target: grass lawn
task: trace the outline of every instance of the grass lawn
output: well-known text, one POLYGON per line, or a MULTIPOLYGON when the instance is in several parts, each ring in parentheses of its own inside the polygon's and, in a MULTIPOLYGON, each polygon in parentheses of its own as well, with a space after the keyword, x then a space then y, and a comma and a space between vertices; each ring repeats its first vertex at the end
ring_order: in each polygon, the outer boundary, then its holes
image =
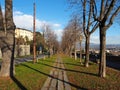
POLYGON ((43 59, 39 60, 39 62, 35 64, 34 64, 31 62, 25 62, 16 66, 15 67, 15 73, 16 71, 15 77, 11 78, 13 79, 7 78, 0 78, 0 90, 40 90, 42 86, 47 78, 47 76, 52 68, 45 65, 47 64, 51 65, 54 63, 48 61, 53 61, 57 58, 53 57, 51 58, 46 58, 46 60, 41 60, 43 59))
MULTIPOLYGON (((80 65, 79 60, 74 61, 76 60, 73 59, 68 57, 64 57, 62 58, 67 72, 68 77, 70 81, 70 83, 72 83, 80 88, 84 90, 120 90, 120 71, 109 68, 107 68, 107 76, 106 78, 102 78, 98 77, 98 64, 96 64, 92 62, 90 62, 90 64, 89 68, 86 68, 82 65, 80 65)), ((72 90, 76 90, 76 88, 74 87, 72 87, 72 90)))

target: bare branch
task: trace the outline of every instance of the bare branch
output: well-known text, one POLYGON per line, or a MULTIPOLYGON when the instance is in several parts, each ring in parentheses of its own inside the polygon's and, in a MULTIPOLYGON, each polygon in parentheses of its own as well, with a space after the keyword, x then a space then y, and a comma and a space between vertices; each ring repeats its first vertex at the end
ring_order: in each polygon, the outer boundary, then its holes
POLYGON ((0 30, 4 30, 4 29, 3 16, 1 6, 0 4, 0 30))
POLYGON ((106 13, 103 19, 103 20, 105 23, 108 17, 109 17, 110 13, 112 10, 115 4, 116 0, 112 0, 109 6, 109 8, 108 8, 106 13))
POLYGON ((101 0, 101 4, 100 15, 100 20, 102 20, 104 16, 104 15, 105 11, 104 13, 105 9, 104 4, 104 0, 101 0))
POLYGON ((99 27, 99 23, 97 21, 96 23, 92 29, 90 33, 91 34, 99 27))
POLYGON ((97 8, 95 0, 92 0, 92 11, 93 9, 92 13, 93 11, 93 16, 94 20, 98 21, 97 14, 97 8))
POLYGON ((92 2, 91 1, 93 0, 91 0, 89 4, 90 4, 89 9, 89 14, 88 19, 87 30, 89 30, 90 26, 91 17, 92 13, 92 2))
POLYGON ((113 24, 113 21, 116 15, 117 16, 119 12, 120 14, 120 5, 111 17, 109 22, 108 25, 105 26, 108 28, 113 24))

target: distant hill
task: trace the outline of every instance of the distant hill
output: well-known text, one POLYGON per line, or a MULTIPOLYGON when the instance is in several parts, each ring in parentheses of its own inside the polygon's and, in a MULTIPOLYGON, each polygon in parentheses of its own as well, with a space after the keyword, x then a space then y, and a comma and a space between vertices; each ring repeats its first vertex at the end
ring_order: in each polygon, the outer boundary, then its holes
POLYGON ((108 43, 107 48, 120 48, 120 44, 109 44, 108 43))
MULTIPOLYGON (((108 44, 107 43, 106 48, 119 48, 120 50, 120 44, 108 44)), ((90 49, 91 48, 99 49, 99 44, 97 44, 91 43, 90 45, 90 49)))
MULTIPOLYGON (((116 48, 120 49, 120 44, 108 44, 107 43, 106 48, 116 48)), ((90 43, 90 48, 99 49, 100 46, 98 45, 100 44, 90 43)), ((82 48, 86 47, 85 46, 84 42, 82 45, 82 48)), ((79 49, 79 44, 77 44, 77 48, 79 49)))

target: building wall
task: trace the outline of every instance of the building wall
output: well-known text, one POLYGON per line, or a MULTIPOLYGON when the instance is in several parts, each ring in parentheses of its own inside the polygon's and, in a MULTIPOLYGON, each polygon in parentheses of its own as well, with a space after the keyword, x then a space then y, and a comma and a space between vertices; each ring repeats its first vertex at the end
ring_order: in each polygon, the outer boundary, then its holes
POLYGON ((29 40, 33 40, 33 32, 29 30, 20 28, 16 28, 15 33, 15 37, 18 38, 22 36, 24 38, 27 36, 29 40))

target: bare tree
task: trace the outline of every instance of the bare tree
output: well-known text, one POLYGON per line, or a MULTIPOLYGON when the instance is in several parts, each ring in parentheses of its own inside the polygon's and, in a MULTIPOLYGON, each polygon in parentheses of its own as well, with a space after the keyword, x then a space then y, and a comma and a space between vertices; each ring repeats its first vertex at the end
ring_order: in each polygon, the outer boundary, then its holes
POLYGON ((83 26, 83 30, 85 37, 86 41, 85 39, 85 54, 86 52, 85 61, 85 67, 89 67, 89 53, 90 39, 90 35, 97 29, 99 24, 97 24, 99 23, 94 20, 92 14, 93 16, 92 12, 93 14, 92 1, 90 0, 69 0, 70 4, 75 4, 73 5, 81 6, 82 10, 81 9, 82 13, 83 21, 82 20, 83 26))
POLYGON ((55 43, 57 40, 57 36, 53 31, 49 25, 46 25, 44 35, 46 44, 47 44, 48 49, 50 56, 53 55, 53 50, 55 47, 55 43))
POLYGON ((17 50, 17 56, 20 56, 21 50, 20 45, 24 45, 25 41, 25 39, 21 36, 17 38, 15 38, 15 41, 17 42, 15 42, 17 50))
MULTIPOLYGON (((13 17, 12 4, 12 0, 5 0, 5 20, 4 26, 0 26, 1 27, 5 27, 4 28, 4 29, 2 28, 2 30, 0 30, 0 46, 2 53, 2 62, 0 74, 1 77, 6 77, 13 76, 14 72, 14 55, 15 39, 15 26, 13 21, 13 17), (5 30, 6 28, 6 32, 5 34, 5 30)), ((0 16, 0 18, 3 17, 2 14, 0 16)), ((3 19, 0 23, 1 23, 4 21, 3 19)), ((2 13, 1 9, 0 12, 0 13, 2 13)), ((1 25, 3 24, 0 24, 1 25)))
POLYGON ((82 31, 80 27, 80 21, 78 16, 76 15, 74 15, 70 21, 70 25, 72 30, 72 37, 71 38, 73 39, 74 47, 74 55, 75 61, 77 58, 76 45, 77 42, 79 38, 79 35, 82 31))
POLYGON ((82 42, 84 38, 83 34, 82 33, 78 34, 81 36, 79 36, 80 48, 80 62, 82 65, 82 42))
POLYGON ((41 47, 42 51, 43 51, 45 47, 45 42, 43 36, 40 32, 36 32, 36 45, 37 51, 39 51, 41 47))
POLYGON ((68 51, 66 52, 68 53, 69 51, 69 55, 71 55, 72 51, 73 48, 74 52, 74 56, 75 60, 77 59, 76 50, 76 45, 80 38, 80 36, 82 32, 81 25, 80 27, 79 17, 77 15, 73 15, 73 16, 66 27, 63 33, 62 42, 62 46, 64 46, 63 49, 68 51))
POLYGON ((72 53, 73 39, 71 38, 72 36, 72 28, 71 30, 69 24, 64 30, 62 38, 62 42, 61 47, 64 53, 69 55, 70 57, 72 53))
POLYGON ((93 20, 92 15, 92 1, 91 0, 87 2, 87 0, 83 0, 82 2, 83 6, 83 29, 85 36, 86 40, 85 45, 85 50, 86 54, 85 61, 85 66, 88 67, 89 65, 89 52, 90 40, 90 36, 98 27, 98 23, 93 20), (87 8, 87 6, 89 6, 88 10, 86 10, 87 8))
POLYGON ((94 3, 93 6, 94 9, 93 10, 94 19, 99 22, 100 38, 100 59, 99 72, 99 76, 102 77, 106 77, 106 32, 111 25, 112 25, 115 18, 120 12, 120 5, 119 0, 101 0, 100 4, 98 4, 96 0, 93 0, 94 3), (100 10, 97 8, 100 7, 100 10))

